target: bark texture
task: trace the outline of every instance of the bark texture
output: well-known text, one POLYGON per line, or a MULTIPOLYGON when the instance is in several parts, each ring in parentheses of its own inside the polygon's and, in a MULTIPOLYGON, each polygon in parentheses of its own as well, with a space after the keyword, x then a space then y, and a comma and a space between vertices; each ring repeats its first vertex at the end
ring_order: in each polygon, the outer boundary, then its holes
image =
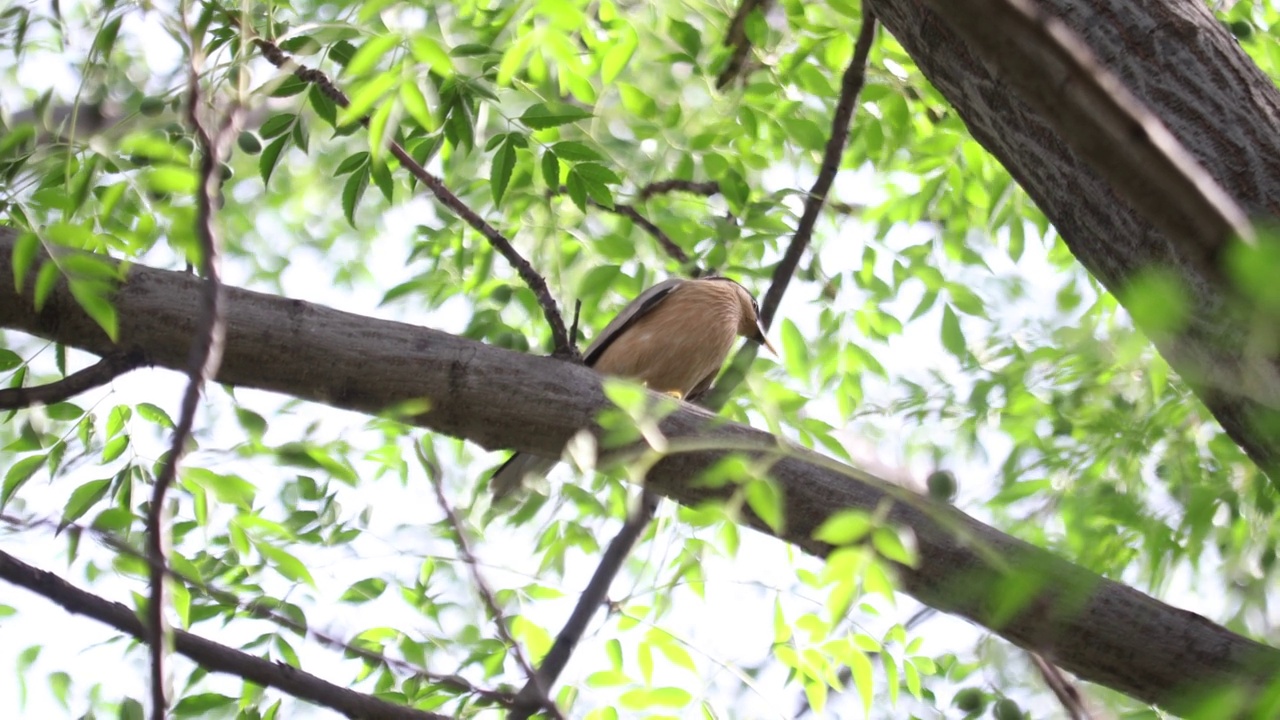
MULTIPOLYGON (((951 507, 936 503, 797 447, 772 467, 786 500, 785 528, 776 534, 752 516, 743 521, 814 554, 825 555, 831 548, 811 538, 816 527, 841 508, 874 509, 891 502, 890 519, 914 531, 921 559, 918 568, 901 568, 904 590, 929 605, 983 624, 1017 645, 1036 651, 1076 675, 1181 713, 1194 709, 1191 695, 1209 685, 1232 684, 1251 702, 1280 672, 1280 651, 1236 635, 1200 616, 1170 606, 1126 586, 1101 577, 978 522, 951 507), (999 600, 1020 588, 1029 591, 1026 602, 1013 608, 999 600)), ((218 382, 270 390, 344 409, 373 413, 410 398, 429 398, 432 410, 415 421, 423 427, 490 447, 511 447, 524 452, 555 454, 607 404, 597 375, 583 366, 503 350, 426 328, 355 315, 299 301, 227 287, 227 335, 218 382)), ((57 287, 40 312, 6 280, 0 283, 0 327, 20 330, 101 355, 119 348, 143 348, 153 364, 175 370, 184 367, 198 306, 200 280, 188 274, 133 266, 114 300, 119 316, 120 344, 115 346, 79 308, 65 286, 57 287)), ((717 421, 700 409, 686 405, 661 424, 669 438, 697 436, 765 449, 778 448, 779 439, 756 429, 717 421)), ((704 501, 710 491, 692 488, 689 481, 717 460, 721 452, 697 452, 669 457, 655 466, 648 479, 655 490, 686 505, 704 501)), ((0 227, 0 278, 12 278, 13 232, 0 227)))
MULTIPOLYGON (((1065 98, 1098 98, 1080 88, 1084 81, 1043 49, 1044 29, 1014 17, 1021 0, 868 0, 868 5, 913 58, 923 73, 953 105, 976 139, 1003 163, 1055 226, 1079 261, 1110 290, 1123 298, 1127 283, 1139 272, 1159 267, 1176 273, 1189 295, 1190 318, 1183 333, 1153 337, 1162 353, 1195 390, 1224 428, 1276 483, 1280 483, 1280 352, 1272 331, 1260 332, 1259 317, 1240 305, 1220 263, 1229 240, 1223 222, 1193 211, 1190 186, 1160 177, 1169 170, 1144 152, 1150 138, 1135 133, 1126 144, 1122 127, 1068 103, 1065 98), (1151 191, 1164 185, 1180 188, 1173 197, 1151 191)), ((1045 0, 1034 3, 1032 13, 1063 23, 1080 38, 1098 63, 1151 111, 1238 207, 1253 216, 1275 217, 1280 211, 1280 92, 1241 50, 1234 38, 1198 0, 1045 0)))

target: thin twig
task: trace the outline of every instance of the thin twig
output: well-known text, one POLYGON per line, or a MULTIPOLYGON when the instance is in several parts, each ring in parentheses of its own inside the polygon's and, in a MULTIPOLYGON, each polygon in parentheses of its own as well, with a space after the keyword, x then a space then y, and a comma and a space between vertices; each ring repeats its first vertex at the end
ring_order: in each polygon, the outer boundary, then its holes
POLYGON ((582 300, 578 298, 575 302, 574 312, 569 334, 570 342, 576 350, 578 340, 580 315, 582 306, 582 300))
POLYGON ((764 14, 768 12, 774 0, 742 0, 735 15, 732 19, 723 44, 733 50, 725 67, 717 78, 716 87, 722 89, 738 78, 741 73, 752 45, 746 34, 746 21, 754 10, 764 14))
MULTIPOLYGON (((761 304, 761 321, 766 329, 770 328, 778 307, 802 256, 807 248, 820 213, 839 167, 848 136, 857 98, 864 83, 867 63, 877 24, 870 10, 863 7, 863 24, 856 42, 853 56, 842 78, 841 91, 833 118, 831 136, 828 140, 819 173, 806 198, 803 212, 795 233, 782 259, 774 269, 770 286, 761 304)), ((718 383, 704 395, 704 406, 716 411, 723 406, 732 392, 745 378, 747 369, 756 356, 758 346, 754 343, 747 343, 738 351, 718 383)))
POLYGON ((686 252, 667 235, 664 231, 651 221, 646 218, 632 206, 619 203, 609 207, 590 200, 590 204, 631 220, 654 238, 668 256, 677 261, 683 267, 687 268, 692 265, 692 261, 686 252))
MULTIPOLYGON (((273 687, 300 699, 331 709, 348 717, 372 720, 448 720, 446 716, 391 703, 378 698, 330 683, 293 666, 272 662, 178 629, 173 634, 175 650, 208 671, 227 673, 264 687, 273 687)), ((0 550, 0 579, 33 592, 53 601, 72 614, 82 615, 106 624, 141 641, 150 641, 152 634, 130 608, 77 588, 53 573, 30 566, 0 550)))
POLYGON ((537 671, 536 676, 530 679, 517 696, 517 707, 508 715, 508 720, 525 720, 538 709, 541 695, 548 692, 564 668, 587 626, 599 607, 607 604, 608 590, 630 551, 651 520, 657 508, 658 496, 645 487, 642 491, 639 505, 627 520, 606 549, 586 588, 537 671))
POLYGON ((874 38, 877 22, 870 10, 864 7, 862 26, 855 45, 853 57, 842 78, 841 90, 833 118, 831 134, 827 142, 819 172, 806 198, 803 212, 792 240, 783 257, 774 270, 772 282, 761 304, 762 319, 766 328, 770 327, 782 298, 809 243, 819 215, 838 171, 850 132, 850 126, 858 96, 865 82, 867 61, 874 38))
MULTIPOLYGON (((225 605, 232 606, 254 618, 270 622, 301 637, 307 637, 328 648, 342 651, 367 662, 386 665, 410 676, 459 691, 505 707, 515 707, 516 701, 515 694, 478 687, 458 674, 437 673, 402 659, 387 656, 353 644, 280 613, 261 600, 244 600, 232 592, 207 584, 203 580, 186 575, 167 565, 160 568, 169 577, 183 583, 203 596, 225 605)), ((102 529, 48 518, 21 518, 0 513, 0 522, 23 529, 45 528, 59 532, 69 529, 95 538, 106 547, 118 553, 142 561, 152 568, 152 562, 145 552, 134 547, 126 540, 102 529)))
POLYGON ((1085 705, 1077 687, 1062 672, 1057 666, 1049 662, 1039 654, 1033 652, 1029 654, 1035 666, 1048 686, 1057 698, 1071 720, 1092 720, 1092 715, 1085 705))
POLYGON ((38 386, 0 389, 0 411, 26 408, 39 404, 48 405, 63 401, 94 388, 102 386, 122 375, 147 364, 146 354, 139 350, 113 352, 102 357, 97 363, 54 382, 38 386))
POLYGON ((212 220, 214 199, 218 191, 220 160, 236 130, 239 106, 232 108, 216 137, 211 137, 200 120, 199 66, 201 62, 198 38, 191 36, 187 114, 201 154, 196 215, 196 234, 201 256, 200 265, 204 280, 198 318, 187 365, 188 381, 168 455, 156 479, 147 516, 147 546, 152 565, 147 613, 150 635, 152 718, 163 720, 167 714, 164 672, 164 656, 168 633, 165 623, 165 575, 167 535, 164 519, 165 496, 176 477, 177 469, 193 429, 195 416, 205 379, 214 377, 221 362, 225 325, 223 314, 223 291, 219 276, 219 241, 212 220))
POLYGON ((440 474, 419 446, 415 444, 415 450, 432 486, 438 503, 454 533, 458 551, 469 571, 477 591, 494 621, 498 635, 509 647, 530 682, 534 683, 534 697, 537 705, 556 718, 563 718, 559 710, 542 685, 536 681, 537 674, 518 643, 507 628, 506 619, 493 593, 479 568, 478 562, 472 551, 461 521, 446 496, 440 474))
POLYGON ((638 196, 641 201, 646 201, 655 195, 678 191, 709 197, 720 193, 720 187, 717 181, 698 181, 675 179, 668 179, 647 184, 639 190, 638 196))
MULTIPOLYGON (((546 281, 516 249, 504 235, 481 217, 446 187, 442 180, 429 172, 395 141, 390 139, 388 146, 391 153, 410 173, 427 187, 438 201, 478 232, 506 259, 536 296, 552 333, 555 356, 570 359, 577 359, 578 355, 569 338, 563 318, 546 281)), ((266 59, 279 69, 289 70, 301 80, 316 85, 324 95, 343 108, 350 106, 349 99, 323 72, 305 67, 291 58, 276 45, 265 39, 256 37, 252 39, 266 59)))

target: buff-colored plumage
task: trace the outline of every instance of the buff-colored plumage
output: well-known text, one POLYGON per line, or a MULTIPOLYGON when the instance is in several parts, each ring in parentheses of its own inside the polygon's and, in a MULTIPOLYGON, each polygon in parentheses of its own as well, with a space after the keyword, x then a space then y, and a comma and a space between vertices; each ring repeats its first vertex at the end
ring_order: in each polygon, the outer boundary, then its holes
MULTIPOLYGON (((584 352, 584 362, 603 374, 634 379, 654 390, 689 399, 706 392, 720 370, 737 337, 742 336, 762 343, 772 351, 765 334, 754 299, 740 284, 726 278, 714 277, 693 280, 669 279, 646 290, 619 313, 584 352)), ((554 460, 518 453, 494 473, 490 484, 496 498, 501 498, 519 486, 525 475, 545 473, 555 464, 554 460)))

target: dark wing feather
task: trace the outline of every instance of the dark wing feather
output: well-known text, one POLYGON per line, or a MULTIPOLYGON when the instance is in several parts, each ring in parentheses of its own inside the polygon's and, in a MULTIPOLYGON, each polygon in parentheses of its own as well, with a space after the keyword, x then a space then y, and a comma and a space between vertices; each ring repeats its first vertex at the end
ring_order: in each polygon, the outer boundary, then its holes
POLYGON ((593 341, 584 353, 584 364, 592 367, 604 352, 624 331, 650 312, 666 299, 675 288, 688 281, 680 278, 670 278, 654 285, 640 294, 617 315, 593 341))

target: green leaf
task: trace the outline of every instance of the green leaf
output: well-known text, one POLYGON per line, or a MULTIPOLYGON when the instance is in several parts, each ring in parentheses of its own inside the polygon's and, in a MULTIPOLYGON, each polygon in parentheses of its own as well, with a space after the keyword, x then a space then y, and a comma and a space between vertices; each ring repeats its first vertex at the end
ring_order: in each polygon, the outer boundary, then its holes
POLYGON ((870 515, 864 511, 858 510, 846 509, 829 516, 813 533, 814 539, 836 546, 841 546, 856 543, 866 536, 874 528, 870 515))
POLYGON ((785 517, 783 501, 780 489, 776 484, 767 479, 756 479, 747 483, 744 488, 744 495, 749 508, 775 533, 782 533, 785 517))
POLYGON ((438 127, 438 123, 429 108, 425 97, 415 83, 407 81, 400 85, 400 101, 402 105, 412 118, 427 132, 434 132, 438 127))
POLYGON ((345 74, 358 77, 366 74, 374 68, 400 41, 399 36, 392 34, 373 36, 362 45, 344 69, 345 74))
POLYGON ((918 563, 918 557, 902 541, 897 530, 891 527, 880 527, 875 530, 872 536, 872 545, 880 556, 893 562, 912 567, 918 563))
POLYGON ((380 578, 368 578, 352 585, 341 595, 340 602, 357 604, 367 602, 381 596, 387 587, 387 581, 380 578))
POLYGON ((297 118, 297 115, 293 113, 281 113, 268 118, 261 126, 259 133, 263 138, 273 138, 289 131, 297 118))
POLYGON ((592 117, 592 113, 588 110, 572 105, 555 102, 551 103, 537 103, 525 110, 518 120, 535 131, 560 126, 592 117))
POLYGON ((172 420, 163 409, 153 404, 144 402, 137 405, 136 409, 142 418, 163 428, 173 428, 174 424, 172 420))
POLYGON ((543 154, 541 161, 541 168, 544 181, 549 189, 554 191, 558 191, 560 187, 560 172, 558 158, 554 151, 548 149, 543 154))
POLYGON ((212 493, 219 502, 232 504, 245 509, 251 509, 256 492, 256 487, 251 483, 237 476, 217 473, 204 468, 194 467, 184 467, 181 472, 184 480, 204 489, 212 493))
POLYGON ((941 341, 944 347, 952 354, 963 361, 967 358, 967 353, 965 339, 957 316, 949 304, 944 306, 941 330, 941 341))
POLYGON ((433 39, 417 32, 409 43, 412 54, 417 61, 427 66, 434 72, 444 77, 451 77, 455 71, 452 59, 442 46, 433 39))
POLYGON ((495 206, 500 206, 512 174, 516 156, 515 149, 512 143, 508 141, 503 143, 494 156, 492 161, 490 183, 495 206))
POLYGON ((556 157, 575 162, 604 160, 604 157, 599 152, 584 143, 575 141, 562 141, 554 144, 550 149, 556 157))
POLYGON ((315 583, 305 565, 297 558, 284 550, 273 545, 268 542, 255 542, 254 545, 259 552, 281 575, 294 582, 303 582, 310 586, 314 587, 315 583))
POLYGON ((20 459, 12 464, 6 474, 3 487, 0 491, 0 509, 4 508, 13 496, 46 462, 46 455, 35 455, 20 459))
POLYGON ((110 488, 111 479, 102 479, 84 483, 73 491, 64 507, 62 518, 62 526, 74 522, 84 515, 90 508, 104 497, 110 488))
POLYGON ((361 85, 353 91, 349 106, 340 110, 337 121, 340 126, 351 124, 361 121, 373 108, 398 86, 399 80, 395 73, 390 71, 379 74, 361 85))
POLYGON ((607 44, 601 63, 601 81, 606 86, 611 85, 629 62, 633 56, 638 46, 638 36, 635 30, 628 24, 624 24, 620 29, 617 36, 612 43, 607 44))
POLYGON ((290 140, 289 136, 285 135, 278 138, 272 142, 264 149, 259 157, 259 169, 264 185, 268 184, 271 176, 274 171, 285 146, 290 140))
POLYGON ((16 290, 21 291, 39 250, 39 239, 36 234, 28 231, 20 234, 15 242, 12 257, 14 276, 14 286, 16 290))
POLYGON ((342 204, 344 215, 351 226, 355 228, 354 214, 359 201, 367 189, 370 176, 370 169, 367 165, 350 176, 344 186, 342 196, 342 204))

